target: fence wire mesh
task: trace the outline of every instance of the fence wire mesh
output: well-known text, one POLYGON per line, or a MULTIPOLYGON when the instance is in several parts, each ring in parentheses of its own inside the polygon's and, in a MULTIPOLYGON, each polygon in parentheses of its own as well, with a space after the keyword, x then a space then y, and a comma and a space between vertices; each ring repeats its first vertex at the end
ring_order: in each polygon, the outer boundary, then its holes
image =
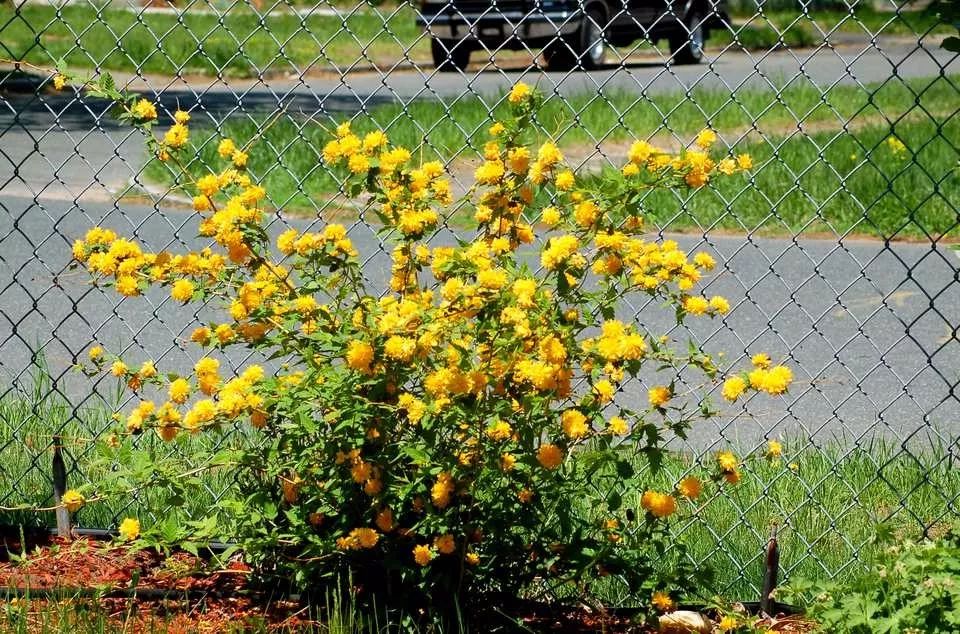
MULTIPOLYGON (((618 168, 637 138, 674 149, 687 145, 699 129, 712 126, 726 149, 753 154, 756 164, 749 178, 712 185, 692 196, 652 193, 645 202, 651 232, 715 254, 722 271, 706 288, 735 300, 725 319, 678 328, 638 299, 629 304, 632 319, 713 352, 724 351, 723 368, 742 367, 752 351, 765 350, 796 368, 797 386, 783 399, 739 405, 671 446, 684 456, 675 475, 726 447, 761 455, 769 438, 786 442, 786 458, 745 471, 748 488, 711 499, 676 529, 694 544, 690 556, 732 570, 725 589, 756 590, 761 553, 771 524, 780 524, 786 573, 833 577, 862 566, 872 522, 888 522, 906 536, 934 532, 956 515, 960 483, 951 472, 956 454, 958 400, 957 261, 946 247, 959 225, 957 58, 939 47, 945 29, 930 6, 892 2, 717 2, 458 0, 423 4, 200 1, 169 5, 73 0, 59 4, 7 0, 0 7, 0 254, 0 506, 50 504, 50 457, 55 435, 63 438, 71 485, 97 481, 93 460, 125 401, 109 377, 91 379, 72 370, 95 341, 132 359, 153 359, 166 372, 192 367, 199 353, 188 345, 189 332, 209 314, 180 308, 161 292, 128 301, 97 287, 70 264, 70 244, 92 225, 109 226, 154 250, 196 247, 196 216, 174 191, 175 175, 145 155, 139 134, 114 124, 104 103, 74 90, 53 91, 45 69, 109 70, 126 86, 172 110, 189 110, 197 162, 212 164, 220 136, 244 139, 263 133, 249 170, 270 192, 271 232, 345 219, 372 284, 385 289, 391 264, 372 214, 360 202, 345 200, 339 183, 319 161, 324 137, 334 123, 349 120, 359 129, 384 128, 394 140, 444 161, 461 192, 466 190, 493 115, 502 111, 505 91, 518 79, 539 85, 547 100, 536 125, 559 142, 571 165, 591 172, 618 168)), ((162 520, 163 494, 148 494, 78 516, 86 526, 112 526, 131 505, 162 520)), ((438 245, 470 232, 456 213, 432 240, 438 245)), ((207 483, 211 500, 231 483, 225 478, 207 483)), ((0 521, 49 521, 9 511, 0 521)), ((189 452, 187 444, 158 445, 157 451, 189 452)), ((639 380, 624 392, 646 394, 639 380)))

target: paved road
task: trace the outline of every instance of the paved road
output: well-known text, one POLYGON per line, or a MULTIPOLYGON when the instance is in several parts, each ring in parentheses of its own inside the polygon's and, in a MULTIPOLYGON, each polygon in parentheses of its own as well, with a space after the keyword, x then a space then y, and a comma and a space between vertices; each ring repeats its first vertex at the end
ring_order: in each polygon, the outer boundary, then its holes
MULTIPOLYGON (((955 394, 960 373, 960 342, 952 325, 960 311, 956 258, 937 244, 887 245, 872 242, 796 239, 771 240, 710 235, 704 245, 715 252, 725 269, 709 289, 732 298, 737 306, 726 320, 695 324, 688 333, 711 351, 727 350, 731 362, 752 351, 767 350, 777 357, 787 357, 798 371, 798 386, 787 399, 762 399, 696 431, 693 442, 697 447, 728 441, 750 446, 768 433, 859 440, 876 433, 899 437, 922 436, 934 429, 953 439, 960 408, 955 394)), ((118 303, 114 295, 90 288, 85 273, 68 270, 70 241, 98 222, 136 236, 154 249, 192 243, 195 216, 161 202, 155 205, 116 203, 117 194, 139 173, 143 159, 138 138, 113 126, 98 102, 72 102, 64 96, 0 96, 0 274, 0 379, 5 383, 22 376, 34 350, 42 348, 63 392, 78 402, 90 391, 90 383, 66 370, 95 338, 114 350, 132 346, 132 358, 157 358, 167 369, 185 368, 195 354, 172 345, 196 316, 170 304, 161 294, 118 303)), ((836 83, 879 81, 891 76, 927 76, 957 69, 955 58, 937 50, 919 50, 893 43, 882 54, 874 50, 781 51, 765 55, 725 54, 708 66, 666 69, 663 65, 642 63, 585 75, 488 71, 471 78, 413 72, 348 74, 345 78, 204 85, 150 81, 165 103, 202 107, 216 120, 236 109, 275 108, 279 102, 304 112, 354 111, 371 103, 457 95, 465 90, 488 94, 522 77, 565 95, 587 89, 627 88, 642 93, 706 85, 735 87, 789 81, 826 88, 836 83)), ((375 286, 383 286, 387 267, 377 239, 367 227, 357 225, 351 234, 362 252, 375 254, 367 268, 375 286)), ((653 307, 642 310, 639 318, 654 330, 670 328, 670 322, 653 307)), ((703 238, 686 236, 680 241, 689 248, 705 243, 703 238)), ((629 402, 644 398, 636 386, 625 397, 629 402)))

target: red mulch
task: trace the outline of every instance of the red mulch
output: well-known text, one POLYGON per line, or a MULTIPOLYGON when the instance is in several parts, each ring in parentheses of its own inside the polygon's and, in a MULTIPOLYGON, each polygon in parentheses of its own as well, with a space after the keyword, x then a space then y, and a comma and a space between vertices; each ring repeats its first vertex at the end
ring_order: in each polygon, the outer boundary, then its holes
MULTIPOLYGON (((27 535, 26 549, 17 535, 0 533, 0 597, 4 588, 29 589, 31 594, 28 612, 37 616, 58 614, 47 604, 73 600, 81 593, 91 593, 90 601, 126 632, 219 632, 254 622, 277 630, 296 631, 313 625, 306 612, 298 602, 272 600, 248 589, 249 567, 240 561, 232 561, 223 569, 213 569, 211 563, 182 551, 165 556, 153 550, 135 550, 111 542, 82 538, 70 541, 52 537, 43 531, 27 535), (132 597, 134 586, 138 596, 132 597)), ((629 614, 617 611, 603 612, 534 603, 520 603, 509 611, 522 619, 530 630, 576 634, 603 631, 612 634, 649 632, 632 624, 629 614)), ((795 634, 811 632, 813 628, 810 622, 794 615, 757 622, 772 632, 795 634)))

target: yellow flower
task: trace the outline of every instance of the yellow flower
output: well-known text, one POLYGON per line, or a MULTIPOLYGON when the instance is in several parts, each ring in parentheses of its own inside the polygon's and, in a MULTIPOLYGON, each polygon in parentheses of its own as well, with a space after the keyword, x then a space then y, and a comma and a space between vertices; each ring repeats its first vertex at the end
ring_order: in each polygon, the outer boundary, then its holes
POLYGON ((601 404, 609 402, 613 398, 615 390, 614 386, 608 380, 604 379, 595 383, 593 387, 593 392, 601 404))
POLYGON ((491 440, 498 441, 508 440, 512 436, 513 432, 512 428, 508 422, 500 420, 497 420, 486 429, 486 434, 491 440))
POLYGON ((441 509, 445 508, 449 505, 454 488, 452 476, 446 472, 441 472, 438 476, 436 482, 432 485, 431 492, 431 498, 435 506, 441 509))
POLYGON ((176 149, 184 147, 187 143, 189 139, 189 133, 188 129, 184 124, 176 123, 168 129, 164 136, 164 144, 169 147, 176 149))
POLYGON ((704 297, 698 296, 686 296, 683 301, 683 307, 686 312, 693 315, 702 315, 706 313, 709 308, 709 302, 704 297))
POLYGON ((649 158, 657 152, 656 148, 647 142, 642 140, 633 143, 628 153, 628 160, 633 164, 638 166, 646 163, 649 158))
POLYGON ((465 556, 465 560, 468 565, 474 566, 480 564, 480 558, 478 554, 474 552, 468 552, 465 556))
POLYGON ((903 142, 899 139, 895 137, 891 136, 886 141, 889 148, 894 155, 899 155, 905 153, 907 150, 907 148, 903 142))
POLYGON ((118 360, 112 364, 111 369, 111 374, 116 377, 122 377, 127 373, 128 369, 126 365, 122 361, 118 360))
POLYGON ((194 284, 188 280, 182 279, 175 281, 171 288, 171 297, 175 300, 185 303, 191 300, 195 290, 194 284))
POLYGON ((559 224, 561 217, 560 213, 555 206, 548 206, 543 210, 541 218, 544 224, 551 226, 559 224))
POLYGON ((696 499, 700 496, 702 489, 702 485, 700 480, 693 476, 689 476, 679 481, 677 488, 677 492, 682 496, 692 500, 696 499))
POLYGON ((532 91, 528 85, 522 82, 517 82, 513 87, 508 95, 508 101, 512 104, 517 105, 523 102, 531 95, 532 91))
POLYGON ((178 378, 170 383, 168 390, 168 398, 175 403, 181 404, 185 402, 189 396, 191 390, 189 382, 182 378, 178 378))
POLYGON ((392 510, 389 508, 384 508, 378 512, 375 522, 380 530, 387 533, 393 530, 394 526, 394 520, 392 510))
POLYGON ((632 177, 638 175, 640 171, 638 166, 633 163, 628 163, 621 169, 621 173, 626 177, 632 177))
POLYGON ((221 187, 219 178, 215 175, 209 174, 197 179, 196 186, 200 193, 208 197, 212 196, 219 191, 220 187, 221 187))
POLYGON ((715 268, 716 262, 712 256, 704 252, 698 252, 693 259, 694 264, 698 267, 709 272, 715 268))
POLYGON ((63 89, 67 83, 67 79, 64 75, 57 73, 53 79, 54 88, 59 91, 63 89))
POLYGON ((717 461, 721 471, 725 473, 735 471, 739 465, 739 461, 733 453, 728 451, 724 451, 717 454, 717 461))
POLYGON ((231 342, 235 337, 235 333, 232 327, 228 324, 219 324, 214 330, 214 334, 222 345, 231 342))
POLYGON ((505 176, 505 166, 503 162, 499 160, 485 161, 480 167, 475 170, 474 178, 480 184, 493 185, 500 181, 505 176))
POLYGON ((711 298, 709 302, 710 309, 716 313, 722 315, 724 315, 728 313, 730 309, 729 301, 723 297, 718 295, 711 298))
POLYGON ((135 296, 139 294, 139 287, 136 278, 131 275, 123 275, 117 277, 115 286, 117 291, 124 296, 135 296))
POLYGON ((717 141, 717 135, 712 129, 704 129, 696 136, 696 145, 705 150, 711 147, 717 141))
POLYGON ((155 376, 157 372, 154 363, 151 361, 147 361, 142 364, 141 368, 138 372, 141 378, 151 378, 155 376))
POLYGON ((671 495, 661 493, 656 491, 648 490, 641 496, 641 506, 657 518, 666 518, 673 514, 677 508, 676 499, 671 495))
POLYGON ((248 153, 238 149, 231 154, 231 159, 232 163, 236 168, 240 169, 245 168, 249 159, 248 153))
POLYGON ((582 438, 588 435, 590 431, 590 427, 584 414, 576 409, 567 409, 561 415, 561 425, 563 430, 567 437, 574 440, 582 438))
POLYGON ((388 357, 397 361, 406 362, 410 361, 416 352, 416 341, 410 338, 397 335, 393 335, 387 339, 384 345, 384 354, 388 357))
POLYGON ((414 561, 421 566, 427 566, 433 558, 434 556, 429 546, 423 545, 414 546, 413 553, 414 561))
POLYGON ((612 417, 608 424, 608 430, 615 435, 625 435, 629 430, 626 420, 620 417, 612 417))
POLYGON ((793 379, 792 372, 788 367, 780 365, 767 370, 758 368, 749 373, 749 378, 751 386, 755 389, 760 390, 772 395, 776 395, 784 393, 788 388, 793 379))
POLYGON ((731 175, 735 173, 737 168, 737 165, 734 159, 728 157, 723 159, 718 163, 717 168, 718 171, 725 175, 731 175))
POLYGON ((126 541, 136 540, 140 533, 140 524, 138 520, 134 518, 125 518, 120 524, 118 530, 120 538, 126 541))
POLYGON ((388 136, 382 131, 376 130, 366 134, 363 139, 362 145, 365 152, 371 153, 378 149, 388 145, 388 136))
POLYGON ((743 394, 746 389, 747 385, 746 381, 740 376, 734 376, 727 379, 723 384, 722 393, 723 398, 730 402, 734 402, 743 394))
POLYGON ((212 204, 210 199, 205 195, 198 195, 192 198, 192 202, 194 210, 198 212, 204 212, 208 211, 212 208, 212 204))
POLYGON ((442 554, 450 554, 454 552, 456 548, 456 543, 452 534, 446 534, 436 538, 434 541, 434 547, 442 554))
POLYGON ((673 611, 676 607, 674 600, 667 593, 660 591, 653 592, 651 599, 651 603, 658 611, 665 612, 673 611))
POLYGON ((236 149, 235 143, 232 139, 226 138, 219 142, 217 150, 219 155, 223 158, 227 158, 231 156, 236 149))
POLYGON ((751 356, 751 362, 754 367, 764 369, 769 369, 772 364, 771 358, 768 354, 764 353, 759 353, 751 356))
POLYGON ((741 154, 736 157, 738 167, 742 170, 747 170, 753 168, 753 162, 752 157, 748 154, 741 154))
POLYGON ((556 175, 554 183, 556 188, 561 191, 567 191, 573 188, 575 181, 574 175, 571 171, 567 170, 556 175))
POLYGON ((74 513, 80 509, 85 504, 86 500, 84 496, 74 489, 70 489, 65 492, 61 500, 63 505, 69 513, 74 513))
POLYGON ((191 118, 189 113, 178 109, 174 114, 174 119, 176 123, 181 124, 185 124, 189 122, 191 118))
POLYGON ((157 111, 155 105, 146 99, 140 99, 132 108, 132 115, 141 122, 146 122, 154 120, 157 118, 157 111))
POLYGON ((765 454, 766 457, 773 459, 782 457, 783 451, 783 446, 779 441, 770 439, 768 442, 765 454))
POLYGON ((192 331, 190 339, 194 342, 204 346, 209 344, 211 337, 211 333, 208 327, 202 326, 192 331))
POLYGON ((104 351, 101 346, 98 345, 91 348, 88 353, 88 356, 90 360, 95 362, 100 359, 103 355, 104 351))
POLYGON ((726 615, 722 617, 717 625, 718 629, 722 632, 730 632, 737 629, 739 627, 739 623, 735 617, 731 615, 726 615))
POLYGON ((488 130, 488 134, 491 136, 498 136, 504 132, 506 128, 503 124, 499 122, 495 122, 488 130))
POLYGON ((545 444, 540 447, 537 452, 537 460, 543 468, 550 470, 555 469, 561 465, 563 461, 563 453, 560 448, 553 444, 545 444))
POLYGON ((669 402, 672 397, 671 389, 666 386, 656 386, 648 390, 648 401, 651 406, 657 408, 662 408, 669 402))
POLYGON ((537 162, 545 168, 549 168, 563 160, 563 155, 553 142, 548 141, 542 145, 538 151, 537 162))

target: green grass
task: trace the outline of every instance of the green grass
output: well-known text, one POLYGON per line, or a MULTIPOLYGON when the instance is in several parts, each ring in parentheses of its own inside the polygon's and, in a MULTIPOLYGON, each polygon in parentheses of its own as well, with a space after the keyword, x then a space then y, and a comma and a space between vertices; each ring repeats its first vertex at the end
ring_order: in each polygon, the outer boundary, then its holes
POLYGON ((671 231, 702 227, 742 231, 744 227, 772 234, 810 232, 855 233, 887 238, 956 237, 960 199, 960 176, 956 168, 960 155, 955 147, 960 137, 960 119, 945 121, 910 121, 895 125, 894 132, 910 148, 906 154, 897 155, 883 142, 892 135, 888 126, 871 126, 838 136, 837 131, 789 137, 778 136, 737 148, 752 155, 758 164, 750 178, 715 179, 713 187, 697 192, 687 207, 669 192, 653 192, 645 200, 651 221, 671 231))
MULTIPOLYGON (((167 602, 162 606, 157 606, 149 613, 136 611, 144 607, 132 600, 124 612, 102 606, 99 601, 88 596, 64 596, 57 599, 38 598, 27 593, 19 594, 0 588, 0 630, 5 634, 125 634, 132 631, 148 634, 185 631, 183 621, 173 620, 177 610, 175 602, 167 602)), ((222 633, 269 634, 375 634, 387 631, 382 625, 385 621, 381 615, 362 612, 350 602, 343 599, 340 593, 328 593, 326 604, 318 610, 311 607, 313 623, 295 627, 270 623, 264 617, 250 616, 236 619, 227 629, 216 629, 222 633)), ((204 607, 198 604, 189 610, 202 620, 204 607)))
MULTIPOLYGON (((0 506, 9 509, 20 507, 49 507, 53 505, 52 474, 53 439, 56 433, 61 438, 68 488, 80 488, 105 478, 111 467, 110 456, 104 445, 107 436, 120 426, 110 417, 121 401, 119 394, 110 405, 98 397, 92 397, 87 404, 74 405, 51 389, 51 381, 41 360, 33 374, 32 382, 26 386, 17 386, 0 399, 0 506)), ((75 525, 85 528, 115 528, 121 518, 139 513, 144 521, 151 520, 147 509, 165 508, 172 491, 148 487, 133 497, 109 499, 87 505, 74 516, 75 525)), ((136 445, 153 455, 173 452, 196 456, 197 466, 214 448, 244 441, 243 434, 190 436, 181 434, 175 443, 165 444, 154 434, 145 434, 136 440, 136 445)), ((174 514, 179 521, 204 517, 215 496, 229 486, 230 480, 224 475, 206 474, 206 486, 201 493, 188 499, 174 514)), ((0 525, 52 526, 56 523, 52 512, 37 513, 25 510, 0 510, 0 525)))
MULTIPOLYGON (((68 5, 63 8, 29 5, 16 8, 10 3, 0 3, 0 57, 51 67, 63 60, 71 70, 98 68, 107 70, 163 74, 190 73, 247 77, 268 73, 305 72, 373 63, 389 66, 407 57, 419 61, 429 61, 429 43, 414 22, 415 12, 411 5, 379 7, 362 6, 343 20, 330 16, 301 17, 275 10, 262 19, 242 5, 222 7, 223 17, 188 12, 180 19, 173 15, 137 14, 122 10, 68 5)), ((748 49, 767 49, 781 42, 789 46, 809 46, 819 40, 818 28, 828 33, 832 28, 867 35, 848 13, 823 10, 797 20, 797 12, 775 11, 737 27, 739 45, 748 49)), ((936 16, 930 11, 893 15, 858 8, 855 16, 873 33, 904 35, 923 33, 936 24, 936 16)), ((731 32, 715 31, 709 45, 717 49, 734 41, 731 32)), ((621 50, 625 55, 633 46, 621 50)))
POLYGON ((162 74, 193 73, 251 76, 269 72, 305 72, 337 65, 370 63, 364 59, 396 62, 403 50, 414 46, 413 54, 420 55, 427 45, 426 40, 413 44, 421 31, 414 25, 414 10, 406 6, 380 15, 360 11, 343 20, 329 16, 313 16, 302 19, 294 15, 273 13, 262 20, 252 12, 238 7, 227 11, 222 19, 214 15, 188 14, 180 19, 172 15, 147 14, 142 17, 124 10, 100 10, 87 6, 67 6, 61 9, 29 5, 16 9, 9 3, 1 3, 0 9, 0 57, 22 60, 42 66, 52 66, 62 59, 70 69, 94 68, 162 74))
MULTIPOLYGON (((956 171, 960 141, 960 122, 954 115, 957 92, 951 77, 869 85, 866 89, 838 85, 824 95, 814 87, 793 84, 780 91, 745 89, 734 94, 710 89, 695 90, 690 97, 680 92, 639 97, 623 91, 606 91, 602 99, 586 93, 547 101, 539 115, 539 127, 572 153, 590 152, 600 138, 602 150, 609 156, 621 160, 633 135, 643 136, 658 131, 668 143, 674 134, 686 140, 708 124, 733 141, 754 127, 766 136, 748 135, 734 150, 753 154, 757 164, 750 179, 741 176, 716 180, 712 187, 699 191, 685 207, 669 192, 654 192, 647 200, 651 218, 666 229, 677 230, 706 226, 738 230, 744 227, 772 233, 831 230, 913 238, 952 232, 960 202, 956 171), (897 157, 883 141, 895 133, 911 151, 897 157), (799 118, 810 131, 809 136, 795 132, 799 118), (891 128, 887 122, 912 111, 891 128), (841 119, 850 132, 842 133, 841 119)), ((250 169, 267 189, 274 204, 292 213, 312 213, 338 189, 338 180, 320 164, 319 152, 330 133, 315 122, 283 118, 267 129, 251 156, 250 169)), ((473 98, 447 103, 420 100, 407 105, 380 105, 352 120, 355 131, 386 128, 393 142, 418 150, 424 159, 473 157, 487 138, 486 130, 491 120, 486 105, 473 98)), ((195 157, 202 165, 219 166, 216 130, 198 127, 193 131, 195 157)), ((223 134, 243 143, 259 134, 262 122, 238 118, 224 122, 223 134)), ((174 181, 168 166, 155 162, 146 167, 149 178, 168 185, 174 181)), ((496 104, 498 96, 486 97, 485 104, 496 104)), ((505 109, 498 105, 493 114, 502 115, 505 109)), ((459 175, 469 180, 469 170, 459 175)))
MULTIPOLYGON (((806 442, 788 442, 784 460, 770 460, 758 457, 747 462, 741 483, 704 503, 695 517, 673 527, 688 548, 691 559, 717 568, 717 593, 740 600, 758 599, 763 569, 762 552, 774 524, 779 527, 781 577, 821 579, 831 575, 842 581, 860 572, 885 545, 873 543, 877 525, 882 522, 901 539, 920 539, 925 526, 934 536, 959 517, 946 506, 960 493, 960 475, 947 451, 934 445, 924 450, 913 448, 910 453, 893 443, 879 440, 858 447, 829 444, 819 449, 806 442)), ((681 477, 688 462, 677 457, 667 462, 660 477, 661 487, 669 487, 681 477)))
MULTIPOLYGON (((807 26, 813 33, 819 33, 817 29, 827 33, 835 30, 843 33, 861 35, 876 34, 898 36, 933 35, 950 34, 950 26, 941 23, 933 6, 916 11, 904 10, 898 14, 890 11, 880 11, 858 2, 854 11, 831 9, 812 9, 805 15, 792 8, 768 8, 760 15, 754 6, 733 8, 731 12, 736 22, 758 25, 771 24, 781 29, 797 24, 807 26)), ((794 2, 788 4, 795 6, 794 2)))

